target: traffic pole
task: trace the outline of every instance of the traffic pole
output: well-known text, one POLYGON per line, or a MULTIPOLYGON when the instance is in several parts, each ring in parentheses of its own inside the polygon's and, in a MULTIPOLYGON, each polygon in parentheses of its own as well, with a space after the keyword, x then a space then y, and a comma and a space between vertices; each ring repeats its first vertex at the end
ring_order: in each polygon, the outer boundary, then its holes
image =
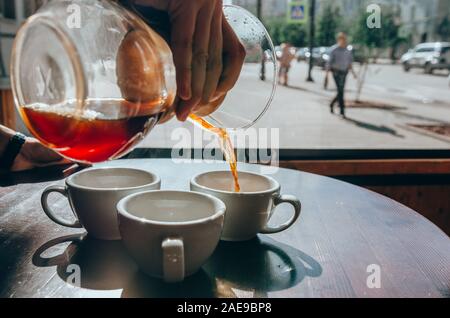
POLYGON ((309 18, 309 30, 310 28, 309 37, 309 51, 310 55, 309 62, 309 68, 307 80, 309 82, 314 82, 313 78, 312 77, 312 72, 314 64, 314 59, 313 55, 315 32, 315 9, 316 1, 314 0, 310 0, 309 18))

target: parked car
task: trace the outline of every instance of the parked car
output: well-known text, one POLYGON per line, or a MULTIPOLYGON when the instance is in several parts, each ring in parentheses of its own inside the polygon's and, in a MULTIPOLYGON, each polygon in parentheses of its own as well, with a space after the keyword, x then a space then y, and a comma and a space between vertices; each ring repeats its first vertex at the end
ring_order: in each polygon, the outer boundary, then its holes
POLYGON ((410 50, 405 54, 401 57, 401 62, 405 71, 407 72, 413 68, 420 68, 424 69, 425 73, 432 74, 434 70, 439 69, 450 69, 450 43, 446 42, 437 42, 433 43, 423 43, 418 45, 413 49, 410 50))
MULTIPOLYGON (((319 47, 313 49, 313 62, 315 66, 318 66, 324 68, 326 65, 328 61, 330 48, 328 47, 319 47)), ((306 61, 309 62, 309 59, 311 55, 309 51, 305 53, 306 61)))
MULTIPOLYGON (((281 46, 275 46, 275 52, 277 59, 280 59, 281 58, 282 50, 281 46)), ((291 54, 295 56, 297 51, 297 48, 295 47, 291 47, 290 50, 291 54)))
MULTIPOLYGON (((320 67, 325 68, 329 60, 332 47, 319 47, 313 49, 314 65, 320 67)), ((309 48, 302 48, 297 51, 297 61, 304 61, 308 62, 310 57, 309 48), (304 53, 304 58, 303 56, 304 53)), ((358 63, 363 63, 365 59, 364 55, 359 53, 361 52, 355 49, 352 45, 349 45, 348 48, 352 52, 354 57, 354 61, 358 63)))
MULTIPOLYGON (((364 63, 366 59, 366 57, 361 53, 362 51, 361 50, 357 50, 353 45, 348 45, 347 49, 352 52, 353 57, 353 61, 357 63, 364 63)), ((323 67, 325 67, 329 60, 332 47, 330 47, 323 53, 321 59, 322 59, 324 63, 323 67)))
POLYGON ((309 53, 309 48, 303 47, 305 48, 300 48, 298 49, 296 54, 296 58, 298 62, 305 61, 307 60, 307 58, 306 54, 309 53))
POLYGON ((348 45, 348 50, 352 51, 353 56, 353 60, 355 63, 359 63, 361 64, 367 61, 367 57, 364 55, 363 50, 359 49, 352 45, 348 45))
POLYGON ((281 56, 282 50, 281 51, 281 46, 276 46, 274 48, 275 50, 275 54, 278 60, 281 56))

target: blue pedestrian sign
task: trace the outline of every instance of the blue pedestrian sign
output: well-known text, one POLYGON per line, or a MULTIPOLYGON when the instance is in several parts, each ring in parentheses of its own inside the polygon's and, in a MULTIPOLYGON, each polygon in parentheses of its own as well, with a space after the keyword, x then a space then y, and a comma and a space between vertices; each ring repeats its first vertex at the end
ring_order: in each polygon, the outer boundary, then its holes
POLYGON ((309 1, 306 0, 302 1, 294 1, 289 3, 288 8, 288 13, 287 15, 288 23, 291 23, 304 24, 308 22, 308 2, 309 1))

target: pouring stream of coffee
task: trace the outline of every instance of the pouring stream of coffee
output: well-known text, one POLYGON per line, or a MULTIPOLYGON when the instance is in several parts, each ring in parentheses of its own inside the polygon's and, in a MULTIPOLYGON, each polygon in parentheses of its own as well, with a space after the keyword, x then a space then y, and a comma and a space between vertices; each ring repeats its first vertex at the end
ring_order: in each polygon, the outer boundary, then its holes
POLYGON ((224 155, 226 160, 230 166, 231 171, 234 181, 234 192, 240 192, 240 187, 237 168, 237 161, 232 142, 230 137, 226 129, 222 128, 218 128, 209 123, 204 119, 193 114, 190 114, 190 119, 199 125, 203 128, 215 134, 219 138, 220 144, 221 149, 224 155))

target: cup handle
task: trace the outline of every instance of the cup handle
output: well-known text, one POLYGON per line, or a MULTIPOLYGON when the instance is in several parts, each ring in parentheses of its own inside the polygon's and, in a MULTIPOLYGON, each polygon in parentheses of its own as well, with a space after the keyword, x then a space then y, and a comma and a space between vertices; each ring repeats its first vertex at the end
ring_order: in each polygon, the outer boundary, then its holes
POLYGON ((48 204, 48 197, 50 193, 54 192, 59 193, 66 197, 68 197, 67 191, 64 187, 58 186, 48 186, 44 191, 41 197, 41 204, 43 209, 45 213, 51 220, 60 225, 72 228, 82 228, 82 226, 79 221, 78 219, 72 222, 70 221, 65 220, 57 216, 51 209, 48 204))
POLYGON ((274 198, 274 210, 279 205, 283 203, 287 203, 291 204, 294 208, 294 214, 291 219, 284 223, 276 227, 271 227, 267 226, 260 232, 263 234, 272 234, 281 232, 293 225, 300 215, 301 211, 301 203, 295 196, 291 195, 281 195, 277 194, 274 198))
POLYGON ((171 283, 180 282, 184 280, 185 274, 185 268, 184 245, 183 240, 179 238, 167 238, 162 242, 163 258, 163 268, 164 280, 171 283))

